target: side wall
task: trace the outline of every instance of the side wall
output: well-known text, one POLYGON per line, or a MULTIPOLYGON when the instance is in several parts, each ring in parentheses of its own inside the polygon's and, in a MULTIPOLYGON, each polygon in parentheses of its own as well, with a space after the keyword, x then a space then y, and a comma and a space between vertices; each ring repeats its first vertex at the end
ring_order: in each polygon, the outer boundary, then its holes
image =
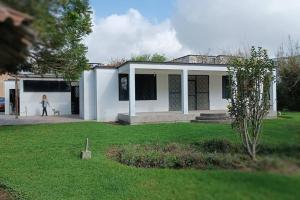
POLYGON ((95 71, 93 70, 89 70, 91 71, 84 71, 80 80, 80 115, 83 119, 88 120, 92 120, 96 119, 96 112, 97 108, 96 101, 96 88, 95 75, 95 71))
POLYGON ((222 76, 223 74, 219 73, 221 74, 209 74, 209 92, 210 106, 210 110, 227 110, 227 106, 229 103, 227 99, 223 99, 222 96, 222 76))
MULTIPOLYGON (((42 95, 46 94, 50 105, 51 106, 47 108, 48 115, 54 115, 53 110, 51 109, 59 110, 61 115, 70 115, 71 113, 71 92, 24 92, 23 84, 23 80, 20 80, 20 116, 34 116, 41 115, 42 113, 42 107, 41 105, 42 95)), ((39 79, 41 80, 47 80, 45 79, 39 79)))

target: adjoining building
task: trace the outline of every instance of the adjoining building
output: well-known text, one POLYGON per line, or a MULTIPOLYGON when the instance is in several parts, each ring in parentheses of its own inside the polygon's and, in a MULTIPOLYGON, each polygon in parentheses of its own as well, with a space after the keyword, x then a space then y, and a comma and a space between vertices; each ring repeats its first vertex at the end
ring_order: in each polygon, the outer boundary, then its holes
MULTIPOLYGON (((79 87, 78 82, 72 82, 70 83, 63 80, 63 78, 59 77, 49 74, 43 76, 37 75, 30 73, 22 73, 18 75, 19 101, 19 112, 20 116, 37 116, 42 114, 42 107, 41 103, 43 95, 46 95, 48 99, 50 107, 48 109, 48 115, 55 115, 54 111, 59 111, 59 115, 64 115, 79 114, 79 87)), ((9 79, 5 81, 5 114, 15 114, 16 110, 15 105, 15 79, 9 79)))

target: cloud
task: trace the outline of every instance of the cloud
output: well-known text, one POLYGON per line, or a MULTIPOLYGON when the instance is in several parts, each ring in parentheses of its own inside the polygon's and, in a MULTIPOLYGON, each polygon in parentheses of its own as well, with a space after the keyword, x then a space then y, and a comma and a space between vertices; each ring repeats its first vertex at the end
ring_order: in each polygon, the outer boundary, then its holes
POLYGON ((238 48, 244 48, 252 45, 261 46, 270 50, 274 53, 283 42, 286 41, 289 35, 296 40, 300 40, 300 27, 298 24, 300 17, 300 4, 299 0, 242 0, 239 1, 235 0, 177 0, 176 10, 171 20, 173 26, 176 31, 178 39, 182 45, 196 52, 222 53, 224 51, 233 51, 238 48))
POLYGON ((184 48, 177 38, 177 34, 169 19, 157 24, 153 24, 146 19, 135 9, 130 9, 125 15, 112 15, 105 18, 97 19, 94 15, 93 32, 86 38, 85 42, 88 47, 88 57, 91 62, 108 62, 113 58, 129 58, 133 55, 159 53, 164 54, 171 58, 191 52, 188 49, 184 48))

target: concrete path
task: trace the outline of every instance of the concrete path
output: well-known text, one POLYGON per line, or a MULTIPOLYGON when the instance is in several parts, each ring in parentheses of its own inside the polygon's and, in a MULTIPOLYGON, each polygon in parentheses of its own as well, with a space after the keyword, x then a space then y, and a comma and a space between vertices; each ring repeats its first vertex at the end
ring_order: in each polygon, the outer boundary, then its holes
POLYGON ((48 117, 37 116, 19 117, 19 119, 15 119, 15 116, 11 115, 0 115, 0 126, 7 125, 14 125, 33 124, 43 124, 62 123, 78 122, 82 122, 85 120, 80 119, 78 115, 58 116, 46 116, 48 117))

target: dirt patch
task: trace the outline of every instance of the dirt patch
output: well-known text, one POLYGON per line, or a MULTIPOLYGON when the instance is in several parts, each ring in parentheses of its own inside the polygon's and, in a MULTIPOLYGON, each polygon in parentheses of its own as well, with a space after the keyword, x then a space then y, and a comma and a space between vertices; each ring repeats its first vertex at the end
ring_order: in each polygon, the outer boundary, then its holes
POLYGON ((9 193, 2 188, 0 188, 0 200, 13 200, 13 199, 9 193))

